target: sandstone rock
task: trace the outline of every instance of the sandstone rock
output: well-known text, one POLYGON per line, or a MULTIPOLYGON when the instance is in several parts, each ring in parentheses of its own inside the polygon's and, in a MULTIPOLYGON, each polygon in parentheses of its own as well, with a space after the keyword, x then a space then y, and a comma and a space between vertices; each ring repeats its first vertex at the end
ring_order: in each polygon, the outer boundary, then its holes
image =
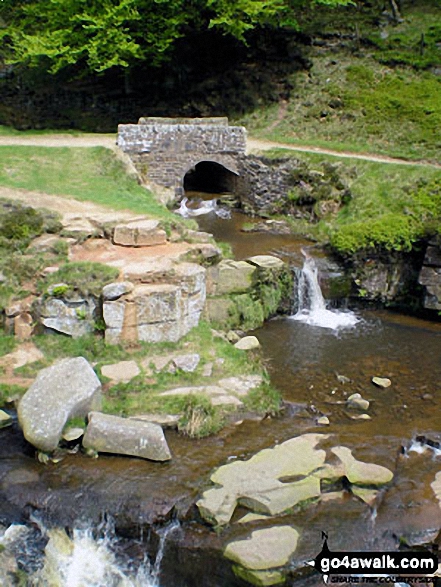
POLYGON ((357 497, 370 506, 373 506, 378 495, 379 491, 355 486, 355 485, 351 487, 352 493, 357 497))
POLYGON ((202 370, 201 375, 204 377, 211 377, 213 373, 213 363, 211 362, 207 363, 202 367, 202 370))
POLYGON ((112 301, 116 300, 122 296, 129 293, 133 291, 134 287, 133 283, 126 281, 121 282, 117 282, 106 285, 103 289, 103 299, 107 301, 112 301))
POLYGON ((94 236, 95 237, 100 237, 104 236, 103 230, 99 228, 86 217, 73 213, 65 213, 62 220, 63 230, 62 234, 65 236, 71 236, 77 239, 82 239, 94 236))
POLYGON ((234 346, 236 348, 242 350, 252 350, 256 349, 260 347, 260 343, 256 336, 246 336, 239 340, 234 346))
POLYGON ((316 421, 317 425, 325 426, 330 425, 330 421, 328 417, 326 416, 322 416, 318 418, 317 419, 316 421))
POLYGON ((185 372, 194 372, 198 366, 200 361, 200 355, 196 353, 191 353, 193 354, 179 355, 173 358, 172 364, 173 368, 173 373, 177 369, 181 370, 185 372))
POLYGON ((11 416, 4 411, 0 409, 0 429, 5 428, 11 426, 13 421, 11 416))
POLYGON ((238 565, 233 565, 233 571, 235 575, 247 583, 261 587, 269 587, 285 583, 285 577, 279 570, 258 571, 250 570, 238 565))
POLYGON ((177 428, 180 419, 180 415, 172 414, 141 414, 130 417, 131 419, 154 423, 159 425, 163 428, 168 429, 172 429, 177 428))
POLYGON ((261 269, 278 270, 285 268, 285 263, 280 259, 276 257, 269 255, 257 255, 247 259, 247 262, 252 264, 261 269))
POLYGON ((229 319, 230 315, 234 308, 234 302, 229 298, 208 298, 206 301, 205 313, 208 321, 217 324, 221 325, 226 323, 229 319))
POLYGON ((16 337, 20 340, 26 340, 30 338, 33 332, 33 319, 31 313, 22 313, 14 318, 14 333, 16 337))
POLYGON ((439 507, 441 508, 441 471, 439 471, 435 476, 435 480, 431 483, 431 487, 435 495, 435 496, 439 503, 439 507))
POLYGON ((92 295, 85 298, 80 297, 71 299, 59 298, 49 296, 41 299, 39 310, 40 318, 41 323, 47 328, 76 338, 93 332, 95 315, 97 311, 98 302, 92 295))
POLYGON ((308 434, 289 440, 273 448, 261 451, 247 461, 236 461, 220 467, 211 475, 211 480, 216 486, 204 492, 203 497, 196 503, 204 519, 217 525, 228 524, 238 503, 243 504, 254 512, 273 515, 281 513, 303 501, 320 495, 320 478, 312 473, 324 465, 326 455, 325 451, 316 449, 318 442, 328 436, 316 434, 308 434), (304 477, 300 481, 282 482, 281 479, 300 477, 304 477))
POLYGON ((257 521, 266 520, 270 519, 270 517, 262 514, 249 513, 244 516, 238 520, 238 523, 247 523, 257 521))
POLYGON ((52 252, 57 252, 57 247, 58 243, 66 242, 66 239, 60 239, 59 235, 51 234, 43 234, 32 241, 29 248, 35 250, 33 251, 43 253, 52 252))
POLYGON ((358 414, 354 415, 348 415, 350 419, 355 420, 370 420, 372 419, 370 415, 366 414, 358 414))
POLYGON ((211 268, 209 272, 211 280, 213 284, 213 289, 212 293, 216 295, 220 295, 245 292, 251 288, 253 284, 253 279, 256 271, 256 267, 245 261, 223 260, 217 265, 211 268))
POLYGON ((237 343, 240 339, 240 337, 237 333, 232 330, 231 330, 227 332, 227 338, 229 342, 233 344, 237 343))
POLYGON ((101 384, 89 363, 82 357, 63 359, 52 366, 40 371, 36 379, 20 401, 18 408, 18 416, 24 435, 29 442, 42 451, 49 452, 55 450, 61 437, 64 426, 69 418, 77 416, 86 416, 91 409, 97 409, 101 401, 101 384))
POLYGON ((140 374, 140 369, 135 361, 131 360, 132 361, 123 361, 113 364, 105 365, 101 368, 101 372, 103 376, 107 377, 116 383, 121 382, 127 382, 140 374))
POLYGON ((347 403, 348 407, 361 410, 367 410, 369 408, 370 402, 367 400, 363 399, 361 395, 358 393, 354 393, 356 394, 353 394, 347 398, 347 403))
POLYGON ((162 428, 158 424, 108 415, 92 411, 89 415, 89 423, 83 441, 83 446, 88 449, 92 449, 98 452, 112 453, 139 457, 151 460, 160 461, 170 460, 171 456, 162 428))
POLYGON ((208 385, 206 386, 180 387, 165 391, 160 393, 161 396, 184 396, 196 394, 206 395, 210 400, 211 404, 215 406, 224 405, 230 405, 240 407, 244 404, 238 398, 226 392, 226 390, 218 385, 208 385))
POLYGON ((290 526, 277 526, 254 531, 248 539, 235 541, 228 544, 224 552, 224 556, 246 568, 253 570, 266 570, 281 567, 287 564, 290 558, 296 550, 299 534, 295 529, 290 526))
POLYGON ((15 351, 6 355, 0 359, 0 363, 8 365, 12 365, 15 370, 27 364, 30 364, 44 359, 43 353, 32 343, 25 343, 17 348, 15 351))
POLYGON ((254 389, 260 386, 263 382, 263 377, 259 375, 244 375, 240 376, 236 376, 220 379, 217 384, 225 389, 229 392, 239 396, 244 396, 248 394, 250 390, 254 389))
POLYGON ((159 228, 159 221, 145 219, 117 225, 114 232, 113 241, 115 245, 132 246, 134 247, 160 245, 166 243, 166 235, 165 231, 159 228))
POLYGON ((385 467, 378 465, 359 461, 354 458, 350 449, 346 447, 340 446, 331 449, 334 454, 338 457, 344 467, 346 476, 350 483, 358 485, 382 485, 390 482, 393 477, 393 473, 385 467))
POLYGON ((62 437, 64 441, 71 442, 80 439, 84 434, 85 430, 83 428, 77 427, 70 427, 65 431, 63 432, 62 437))
POLYGON ((381 377, 373 377, 372 379, 372 383, 378 387, 383 388, 387 388, 391 386, 391 380, 387 378, 381 377))

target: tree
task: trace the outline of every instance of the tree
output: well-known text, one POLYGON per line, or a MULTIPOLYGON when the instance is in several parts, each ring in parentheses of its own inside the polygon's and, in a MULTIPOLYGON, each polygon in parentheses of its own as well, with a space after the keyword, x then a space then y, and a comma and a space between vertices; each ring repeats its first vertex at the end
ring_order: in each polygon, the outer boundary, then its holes
POLYGON ((128 68, 140 60, 157 66, 169 57, 176 40, 192 31, 214 28, 245 42, 247 32, 259 26, 297 27, 295 16, 306 4, 346 5, 352 0, 261 0, 1 0, 0 5, 0 38, 3 42, 3 58, 12 63, 21 63, 31 67, 41 66, 53 74, 73 64, 83 70, 99 72, 115 67, 128 68))

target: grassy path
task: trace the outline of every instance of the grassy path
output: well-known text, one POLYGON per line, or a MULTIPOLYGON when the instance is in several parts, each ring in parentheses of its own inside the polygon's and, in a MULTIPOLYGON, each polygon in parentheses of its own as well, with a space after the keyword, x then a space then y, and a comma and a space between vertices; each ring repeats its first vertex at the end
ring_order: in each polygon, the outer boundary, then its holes
POLYGON ((390 157, 383 155, 368 153, 358 153, 346 151, 339 151, 307 145, 299 145, 288 143, 283 143, 261 139, 255 139, 248 136, 247 143, 247 153, 266 151, 276 149, 284 149, 301 152, 320 154, 344 158, 348 158, 381 163, 392 164, 398 164, 410 166, 419 166, 441 168, 441 164, 426 162, 428 161, 410 161, 403 159, 390 157))
MULTIPOLYGON (((357 153, 346 151, 340 151, 308 145, 298 145, 290 143, 284 143, 248 137, 247 142, 247 153, 266 151, 278 148, 301 152, 313 153, 344 158, 349 158, 382 163, 441 168, 441 164, 424 161, 412 161, 380 155, 373 153, 357 153)), ((30 146, 53 147, 91 147, 102 146, 117 151, 116 142, 116 135, 102 134, 87 134, 77 136, 59 133, 36 136, 16 136, 0 135, 0 146, 30 146)))

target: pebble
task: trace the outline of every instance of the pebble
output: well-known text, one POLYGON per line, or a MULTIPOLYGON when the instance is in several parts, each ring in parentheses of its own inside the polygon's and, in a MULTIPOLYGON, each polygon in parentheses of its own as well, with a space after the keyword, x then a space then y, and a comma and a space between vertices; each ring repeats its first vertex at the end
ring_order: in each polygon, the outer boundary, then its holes
POLYGON ((330 423, 330 421, 328 417, 326 416, 320 416, 316 421, 317 425, 324 425, 322 426, 329 425, 330 423))
POLYGON ((386 388, 390 387, 392 383, 390 379, 382 377, 372 377, 372 383, 378 387, 385 389, 386 388))
POLYGON ((370 402, 367 400, 363 399, 361 395, 359 393, 355 393, 348 397, 347 402, 348 407, 349 407, 362 410, 366 410, 369 408, 370 402))

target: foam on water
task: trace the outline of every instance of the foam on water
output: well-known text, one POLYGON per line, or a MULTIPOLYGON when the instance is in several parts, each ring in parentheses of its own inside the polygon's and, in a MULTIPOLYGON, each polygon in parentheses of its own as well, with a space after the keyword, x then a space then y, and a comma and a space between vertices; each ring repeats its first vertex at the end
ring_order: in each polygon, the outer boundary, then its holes
POLYGON ((226 209, 218 207, 216 199, 206 200, 202 201, 197 208, 187 206, 189 199, 186 197, 184 197, 181 202, 180 207, 176 211, 177 214, 179 214, 185 218, 195 217, 207 214, 214 212, 219 218, 224 219, 229 219, 231 215, 230 211, 226 209))

